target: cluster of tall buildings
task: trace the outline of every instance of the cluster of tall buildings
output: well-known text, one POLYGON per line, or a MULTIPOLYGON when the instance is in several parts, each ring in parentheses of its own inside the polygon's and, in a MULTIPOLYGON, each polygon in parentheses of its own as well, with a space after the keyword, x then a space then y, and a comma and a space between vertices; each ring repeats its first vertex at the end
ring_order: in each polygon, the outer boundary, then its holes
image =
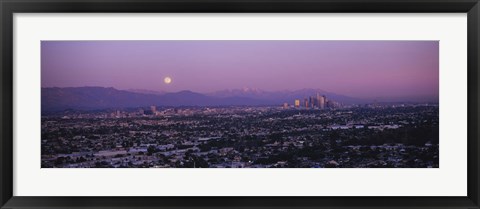
POLYGON ((158 115, 162 113, 158 111, 157 112, 157 107, 152 105, 151 107, 150 105, 150 109, 146 110, 142 108, 141 107, 138 111, 140 112, 137 112, 141 115, 158 115))
MULTIPOLYGON (((340 104, 334 101, 330 100, 329 101, 325 95, 320 95, 318 92, 316 96, 311 96, 302 100, 300 99, 295 99, 294 101, 294 105, 292 105, 296 108, 303 108, 308 109, 313 108, 317 109, 336 108, 340 106, 340 104)), ((284 103, 283 108, 287 109, 291 106, 287 103, 284 103)))

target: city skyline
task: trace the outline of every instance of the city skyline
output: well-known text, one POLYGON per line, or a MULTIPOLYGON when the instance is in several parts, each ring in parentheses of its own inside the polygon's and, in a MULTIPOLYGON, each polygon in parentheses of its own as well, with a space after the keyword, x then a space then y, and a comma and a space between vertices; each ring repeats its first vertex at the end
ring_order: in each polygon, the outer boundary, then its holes
POLYGON ((268 91, 279 91, 303 89, 307 88, 318 89, 358 98, 375 98, 379 97, 398 98, 419 98, 423 97, 438 98, 439 91, 438 52, 438 41, 432 41, 42 41, 42 87, 69 87, 96 86, 111 87, 124 90, 140 89, 164 92, 177 92, 185 90, 202 93, 208 93, 222 90, 247 88, 268 91))

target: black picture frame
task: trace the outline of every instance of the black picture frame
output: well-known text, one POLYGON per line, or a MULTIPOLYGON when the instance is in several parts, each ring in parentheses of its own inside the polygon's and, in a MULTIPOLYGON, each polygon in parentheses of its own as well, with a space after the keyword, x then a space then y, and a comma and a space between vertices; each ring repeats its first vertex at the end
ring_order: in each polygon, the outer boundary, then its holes
POLYGON ((479 131, 478 127, 479 109, 479 62, 480 58, 479 35, 480 5, 478 0, 337 0, 188 0, 75 0, 0 0, 1 14, 1 57, 0 114, 1 122, 0 131, 1 135, 0 142, 0 202, 1 208, 189 208, 374 208, 480 208, 479 153, 479 131), (13 152, 12 148, 13 138, 13 89, 13 13, 93 13, 152 13, 156 12, 177 13, 196 12, 229 13, 256 13, 260 12, 273 13, 285 12, 290 13, 397 13, 467 13, 468 23, 468 185, 468 195, 464 197, 348 197, 29 197, 13 196, 13 152))

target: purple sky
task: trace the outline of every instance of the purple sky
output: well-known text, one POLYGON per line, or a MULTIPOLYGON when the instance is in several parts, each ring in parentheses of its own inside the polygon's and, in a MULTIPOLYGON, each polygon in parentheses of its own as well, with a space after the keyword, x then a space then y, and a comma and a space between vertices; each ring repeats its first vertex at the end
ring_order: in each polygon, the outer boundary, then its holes
POLYGON ((186 90, 204 93, 227 89, 247 88, 256 88, 269 91, 284 90, 296 90, 306 88, 316 88, 349 96, 361 98, 388 97, 437 97, 439 93, 439 41, 41 41, 41 61, 42 87, 69 87, 94 86, 113 87, 119 89, 140 89, 172 92, 186 90), (173 81, 169 84, 164 84, 163 79, 169 75, 173 81))

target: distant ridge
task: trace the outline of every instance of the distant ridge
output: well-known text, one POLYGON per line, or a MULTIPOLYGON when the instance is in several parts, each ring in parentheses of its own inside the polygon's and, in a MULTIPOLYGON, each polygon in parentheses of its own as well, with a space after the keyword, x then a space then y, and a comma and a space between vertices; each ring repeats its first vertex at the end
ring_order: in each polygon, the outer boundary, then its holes
POLYGON ((164 91, 155 91, 151 90, 139 89, 128 89, 124 91, 126 91, 136 93, 147 94, 158 95, 162 95, 168 93, 164 91))
POLYGON ((69 87, 63 88, 54 87, 50 88, 42 88, 41 94, 42 104, 42 111, 60 111, 68 109, 85 110, 90 110, 114 108, 123 108, 144 107, 152 105, 161 106, 229 106, 233 105, 238 106, 277 105, 279 106, 285 102, 292 104, 295 99, 301 99, 318 94, 327 95, 327 98, 343 103, 348 104, 362 103, 362 100, 345 96, 314 89, 304 89, 296 91, 291 91, 269 92, 258 90, 250 90, 244 89, 243 91, 233 90, 221 91, 208 94, 203 94, 190 91, 183 91, 171 93, 157 93, 141 91, 134 92, 131 90, 119 90, 114 88, 96 87, 69 87))

